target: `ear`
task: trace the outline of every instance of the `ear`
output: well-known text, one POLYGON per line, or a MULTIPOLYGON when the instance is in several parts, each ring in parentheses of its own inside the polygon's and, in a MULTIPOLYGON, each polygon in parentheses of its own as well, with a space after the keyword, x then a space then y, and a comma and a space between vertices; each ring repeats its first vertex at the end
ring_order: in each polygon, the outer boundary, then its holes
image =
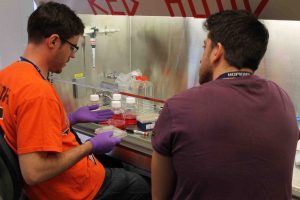
POLYGON ((47 43, 48 47, 52 49, 53 48, 55 48, 58 44, 59 41, 60 43, 59 36, 58 34, 52 34, 51 36, 47 38, 47 43))
POLYGON ((211 52, 210 56, 211 54, 210 58, 212 63, 214 63, 218 62, 223 58, 224 54, 224 48, 223 46, 219 41, 212 50, 212 54, 211 52))

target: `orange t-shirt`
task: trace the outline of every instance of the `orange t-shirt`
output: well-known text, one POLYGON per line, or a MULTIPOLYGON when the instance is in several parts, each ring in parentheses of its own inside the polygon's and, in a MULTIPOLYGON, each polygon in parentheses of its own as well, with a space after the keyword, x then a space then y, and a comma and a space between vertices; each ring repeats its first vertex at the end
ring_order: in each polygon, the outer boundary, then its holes
MULTIPOLYGON (((34 152, 63 152, 79 145, 74 136, 69 129, 69 123, 61 101, 55 90, 49 82, 43 79, 34 66, 29 63, 20 61, 15 63, 0 71, 0 109, 4 109, 1 117, 0 115, 0 124, 6 134, 5 138, 8 143, 17 154, 24 154, 34 152)), ((45 182, 32 186, 25 185, 26 192, 29 198, 41 200, 46 199, 92 199, 99 190, 104 180, 105 172, 104 167, 95 159, 86 156, 73 166, 59 175, 45 182)))

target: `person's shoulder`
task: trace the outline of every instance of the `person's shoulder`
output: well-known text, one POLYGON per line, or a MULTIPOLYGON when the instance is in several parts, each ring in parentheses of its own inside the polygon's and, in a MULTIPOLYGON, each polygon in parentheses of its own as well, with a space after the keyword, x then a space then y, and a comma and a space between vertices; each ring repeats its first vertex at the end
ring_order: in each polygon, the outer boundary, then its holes
POLYGON ((219 85, 215 84, 215 81, 211 81, 206 83, 205 83, 201 85, 194 86, 190 88, 178 93, 173 96, 175 98, 179 97, 183 97, 190 98, 191 96, 192 95, 197 94, 197 95, 205 93, 209 93, 210 91, 215 89, 219 87, 219 85))
POLYGON ((266 83, 269 89, 270 88, 275 92, 280 92, 280 93, 285 95, 289 97, 288 93, 286 93, 288 92, 284 90, 286 89, 284 89, 279 85, 275 82, 271 80, 265 79, 263 79, 266 83))
POLYGON ((28 79, 30 75, 32 75, 34 71, 34 68, 30 63, 18 61, 16 61, 7 66, 2 70, 1 71, 4 75, 12 77, 23 77, 28 79))
POLYGON ((170 98, 165 101, 169 104, 175 104, 188 103, 192 102, 199 101, 199 98, 206 98, 216 86, 210 82, 205 84, 196 86, 193 87, 180 92, 176 94, 170 98))
POLYGON ((260 84, 264 84, 270 88, 270 87, 272 88, 276 88, 283 91, 285 90, 281 87, 275 82, 271 80, 255 75, 254 75, 252 76, 251 77, 253 82, 255 82, 260 84))
POLYGON ((8 66, 1 71, 1 73, 0 77, 5 79, 8 81, 5 81, 11 85, 9 86, 13 91, 23 95, 27 94, 34 98, 34 97, 39 96, 45 96, 52 93, 52 88, 50 84, 47 80, 44 80, 34 67, 29 63, 25 62, 21 62, 17 61, 8 66))
POLYGON ((6 66, 0 70, 1 73, 7 73, 13 71, 16 67, 17 66, 21 65, 20 64, 20 62, 18 61, 13 61, 13 62, 6 66))

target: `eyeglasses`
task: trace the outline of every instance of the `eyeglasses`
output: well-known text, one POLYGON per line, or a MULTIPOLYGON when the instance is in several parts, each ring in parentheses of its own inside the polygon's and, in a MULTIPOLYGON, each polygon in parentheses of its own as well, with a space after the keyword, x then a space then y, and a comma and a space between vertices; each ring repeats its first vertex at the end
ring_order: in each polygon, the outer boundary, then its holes
POLYGON ((78 51, 79 47, 76 45, 72 43, 60 36, 59 36, 61 40, 68 43, 71 47, 70 46, 72 53, 76 53, 78 51))

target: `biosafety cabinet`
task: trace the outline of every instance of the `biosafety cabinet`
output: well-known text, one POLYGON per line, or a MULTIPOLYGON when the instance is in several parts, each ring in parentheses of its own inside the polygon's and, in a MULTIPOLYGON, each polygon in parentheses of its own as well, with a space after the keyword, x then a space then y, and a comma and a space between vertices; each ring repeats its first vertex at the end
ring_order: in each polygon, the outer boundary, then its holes
MULTIPOLYGON (((288 92, 293 101, 298 115, 300 115, 300 66, 299 62, 300 34, 300 16, 299 12, 300 4, 298 0, 264 0, 244 1, 240 0, 190 1, 186 0, 170 1, 157 0, 145 1, 66 1, 62 1, 78 12, 86 27, 85 32, 79 43, 80 50, 76 53, 76 58, 71 60, 61 74, 53 74, 51 78, 63 101, 67 111, 73 111, 78 107, 87 104, 89 95, 93 93, 100 93, 103 98, 113 92, 120 91, 130 95, 130 85, 125 79, 120 83, 118 79, 119 74, 124 75, 137 71, 147 76, 152 85, 153 92, 150 100, 143 99, 152 103, 157 112, 162 107, 165 100, 177 93, 198 84, 198 76, 200 60, 203 52, 202 46, 207 34, 203 29, 204 18, 217 11, 228 9, 246 9, 251 11, 260 18, 269 30, 270 37, 267 51, 256 74, 274 81, 288 92)), ((123 139, 122 143, 112 153, 116 157, 129 163, 146 172, 150 170, 151 152, 152 152, 150 138, 131 135, 123 139)), ((293 193, 300 196, 300 169, 295 166, 293 185, 293 193)), ((77 131, 89 134, 94 127, 75 127, 77 131)))
POLYGON ((84 97, 100 89, 115 89, 116 78, 120 73, 127 74, 138 69, 144 75, 146 75, 153 84, 153 98, 163 101, 177 93, 198 84, 199 63, 203 52, 202 46, 207 34, 203 29, 204 18, 217 11, 227 9, 248 9, 258 16, 268 29, 270 34, 268 49, 256 74, 265 77, 274 81, 288 92, 294 102, 297 112, 300 113, 300 92, 298 92, 300 74, 298 58, 298 47, 300 47, 300 16, 297 10, 300 6, 300 2, 296 0, 283 1, 279 0, 259 0, 253 1, 231 0, 199 1, 187 1, 183 0, 171 1, 154 0, 150 1, 105 1, 84 1, 74 2, 66 0, 59 0, 59 2, 65 3, 76 10, 86 27, 85 32, 79 43, 80 48, 75 59, 71 59, 61 74, 52 76, 53 83, 63 95, 63 100, 66 104, 67 111, 71 111, 78 106, 86 103, 84 97))

